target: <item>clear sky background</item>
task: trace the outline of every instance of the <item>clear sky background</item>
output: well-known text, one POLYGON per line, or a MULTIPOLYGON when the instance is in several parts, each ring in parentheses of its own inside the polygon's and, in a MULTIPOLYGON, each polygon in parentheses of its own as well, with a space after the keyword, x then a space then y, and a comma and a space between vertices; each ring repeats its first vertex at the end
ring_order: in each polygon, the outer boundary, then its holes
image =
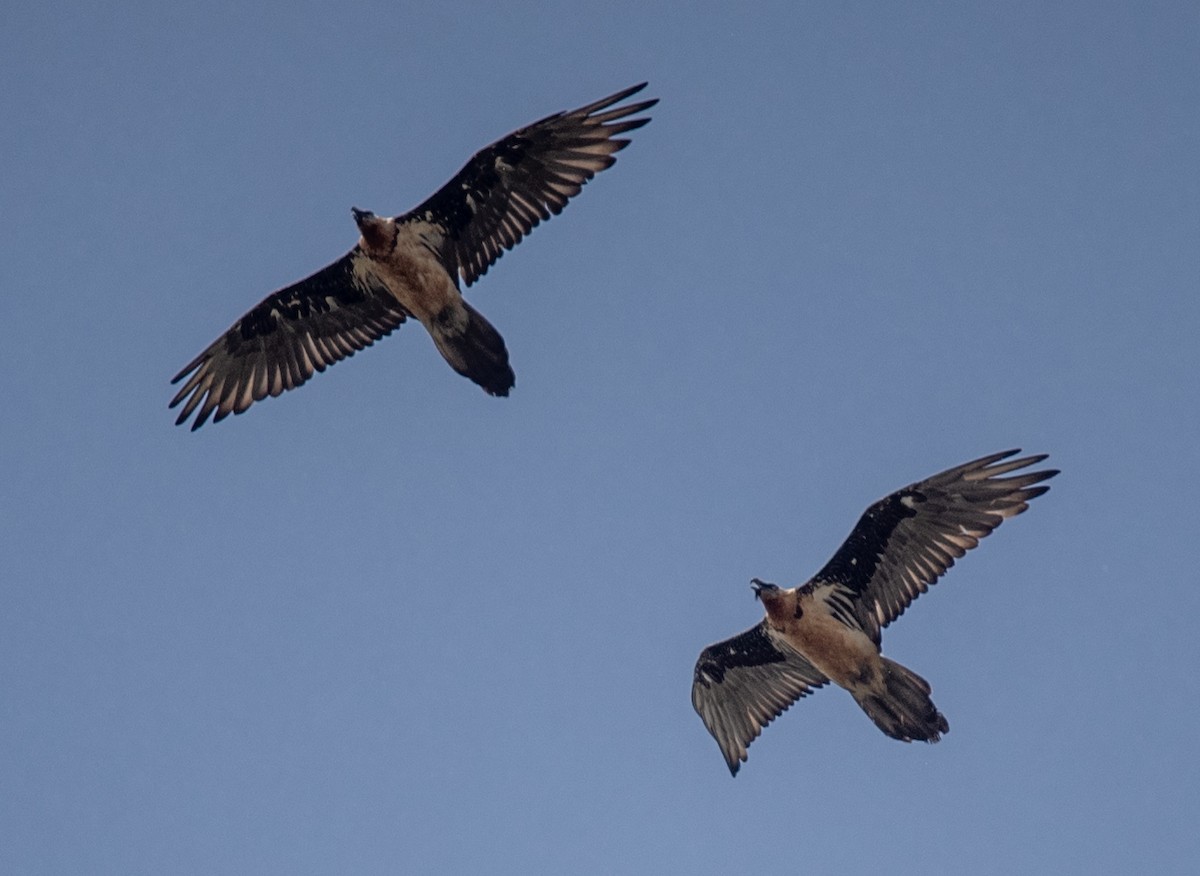
POLYGON ((128 874, 1193 872, 1200 853, 1200 698, 1196 502, 1200 449, 1200 10, 1195 3, 694 4, 685 12, 645 3, 7 4, 0 14, 0 540, 0 873, 128 874), (413 324, 293 392, 195 434, 173 426, 168 378, 264 295, 334 260, 356 241, 350 206, 399 214, 443 184, 474 151, 519 126, 645 79, 661 103, 617 163, 466 293, 506 337, 518 381, 510 399, 492 399, 448 368, 413 324), (1020 445, 1064 470, 1027 514, 1007 523, 884 634, 885 652, 928 678, 952 729, 940 746, 906 745, 885 738, 842 690, 825 688, 771 724, 734 780, 688 700, 699 650, 759 621, 749 578, 799 584, 825 562, 868 504, 897 487, 979 455, 1020 445))

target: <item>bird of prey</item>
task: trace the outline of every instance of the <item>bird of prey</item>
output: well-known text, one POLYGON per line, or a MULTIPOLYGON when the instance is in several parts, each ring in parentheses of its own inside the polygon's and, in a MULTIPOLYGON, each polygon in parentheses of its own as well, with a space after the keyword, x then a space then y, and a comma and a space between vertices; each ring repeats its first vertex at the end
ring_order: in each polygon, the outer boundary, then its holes
POLYGON ((765 609, 765 620, 744 633, 704 649, 695 665, 692 704, 719 745, 732 775, 736 775, 749 745, 770 722, 800 698, 831 681, 849 691, 857 703, 885 734, 897 740, 937 742, 949 724, 932 702, 930 685, 916 673, 881 655, 881 631, 961 557, 1008 518, 1027 510, 1028 502, 1050 489, 1040 483, 1058 474, 1057 470, 1028 471, 1001 477, 1047 459, 1045 454, 1012 459, 1020 450, 1009 450, 974 460, 901 489, 869 507, 832 559, 803 586, 787 589, 753 578, 751 584, 765 609))
POLYGON ((631 142, 619 136, 648 124, 650 117, 628 118, 657 104, 656 98, 614 107, 646 86, 643 82, 575 110, 553 114, 503 138, 475 154, 455 176, 419 206, 399 216, 385 217, 355 208, 351 211, 362 237, 349 253, 311 276, 269 295, 177 374, 171 383, 187 379, 169 405, 184 405, 175 424, 183 424, 196 409, 193 432, 213 415, 213 423, 247 410, 252 403, 300 386, 316 372, 370 345, 410 318, 420 321, 449 365, 494 396, 506 396, 516 382, 504 341, 494 327, 460 295, 460 281, 471 286, 508 249, 566 205, 594 175, 615 163, 615 154, 631 142))

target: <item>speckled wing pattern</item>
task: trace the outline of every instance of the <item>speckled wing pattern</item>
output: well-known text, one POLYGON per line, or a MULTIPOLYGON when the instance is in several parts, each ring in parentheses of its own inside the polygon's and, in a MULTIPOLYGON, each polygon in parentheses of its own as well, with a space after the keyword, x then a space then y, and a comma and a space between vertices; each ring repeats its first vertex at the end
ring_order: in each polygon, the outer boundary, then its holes
POLYGON ((199 429, 214 412, 213 423, 246 410, 253 402, 303 385, 313 374, 367 346, 396 329, 410 315, 381 284, 373 281, 369 261, 357 246, 349 254, 307 278, 270 294, 175 376, 172 384, 188 378, 170 403, 171 408, 184 404, 175 424, 180 425, 199 408, 191 430, 199 429))
POLYGON ((732 638, 710 646, 702 652, 695 667, 692 694, 693 706, 717 741, 732 775, 736 774, 747 757, 747 747, 761 733, 762 729, 798 699, 827 683, 828 679, 797 651, 781 639, 772 636, 764 622, 732 638))
POLYGON ((806 590, 835 585, 832 592, 847 609, 852 604, 860 627, 879 645, 881 630, 903 613, 905 609, 963 555, 1008 518, 1027 510, 1028 502, 1050 489, 1038 484, 1058 474, 1057 469, 1029 472, 1007 477, 1002 476, 1045 460, 1046 454, 1010 460, 1021 450, 1015 449, 986 456, 948 470, 897 491, 868 508, 842 546, 806 586, 806 590))
POLYGON ((470 286, 508 249, 512 249, 542 221, 558 214, 592 176, 616 163, 614 155, 631 141, 617 136, 648 124, 649 118, 627 119, 657 103, 656 98, 610 109, 614 105, 645 88, 645 82, 575 110, 556 113, 512 133, 476 153, 453 178, 414 210, 396 219, 400 222, 425 221, 441 228, 445 237, 440 254, 449 273, 470 286))

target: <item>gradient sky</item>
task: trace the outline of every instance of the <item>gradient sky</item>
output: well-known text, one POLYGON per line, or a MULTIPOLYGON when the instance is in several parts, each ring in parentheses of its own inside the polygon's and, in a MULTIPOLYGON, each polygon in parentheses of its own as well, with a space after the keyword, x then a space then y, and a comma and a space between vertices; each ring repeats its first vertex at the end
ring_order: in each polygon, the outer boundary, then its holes
POLYGON ((1200 697, 1196 504, 1200 451, 1200 6, 1178 3, 693 4, 685 14, 647 3, 23 4, 0 11, 0 460, 0 872, 16 874, 774 873, 1192 873, 1200 854, 1200 697), (194 434, 173 426, 168 378, 264 295, 340 257, 357 239, 350 206, 399 214, 438 188, 479 148, 519 126, 646 79, 661 103, 617 163, 466 293, 506 337, 518 381, 510 399, 491 399, 442 363, 425 332, 411 325, 297 390, 194 434), (884 633, 884 652, 928 678, 952 731, 937 747, 887 740, 842 690, 824 689, 771 724, 734 780, 688 700, 699 650, 758 622, 750 577, 799 584, 825 562, 869 503, 902 485, 977 456, 1020 445, 1064 471, 1026 514, 1005 524, 884 633))

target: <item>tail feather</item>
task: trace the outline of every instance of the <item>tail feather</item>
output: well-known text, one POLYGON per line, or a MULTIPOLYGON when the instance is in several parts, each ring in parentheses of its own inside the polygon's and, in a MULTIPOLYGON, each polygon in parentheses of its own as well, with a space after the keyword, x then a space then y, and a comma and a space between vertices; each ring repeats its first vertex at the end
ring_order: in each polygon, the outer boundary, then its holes
POLYGON ((461 301, 463 311, 442 313, 428 327, 439 352, 454 370, 470 379, 490 394, 496 396, 507 396, 515 384, 515 375, 509 364, 505 342, 497 330, 476 310, 465 301, 461 301))
POLYGON ((883 691, 875 687, 854 693, 855 699, 866 713, 887 736, 906 742, 917 740, 935 743, 949 730, 947 719, 937 710, 930 697, 931 688, 923 678, 905 667, 886 658, 881 658, 883 665, 883 691))

